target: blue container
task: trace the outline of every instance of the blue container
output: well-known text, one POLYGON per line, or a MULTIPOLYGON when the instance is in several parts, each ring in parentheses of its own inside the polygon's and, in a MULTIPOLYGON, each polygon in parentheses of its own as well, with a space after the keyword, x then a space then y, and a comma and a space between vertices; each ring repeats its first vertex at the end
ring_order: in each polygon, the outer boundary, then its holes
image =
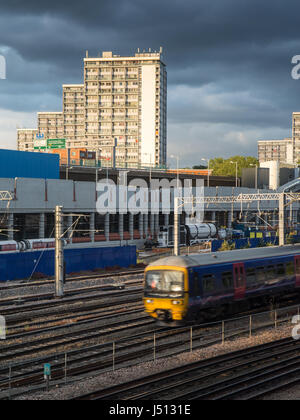
POLYGON ((10 150, 0 149, 0 178, 32 178, 55 179, 59 179, 59 155, 55 154, 39 153, 18 151, 10 150))

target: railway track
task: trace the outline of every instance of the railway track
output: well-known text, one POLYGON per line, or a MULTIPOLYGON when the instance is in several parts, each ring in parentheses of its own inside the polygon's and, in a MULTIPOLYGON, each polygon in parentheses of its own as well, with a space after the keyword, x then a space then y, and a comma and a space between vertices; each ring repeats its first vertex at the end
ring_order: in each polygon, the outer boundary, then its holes
POLYGON ((193 363, 177 368, 151 375, 115 386, 77 397, 76 399, 89 400, 113 399, 118 400, 135 400, 139 399, 160 400, 237 399, 255 399, 286 386, 300 382, 300 342, 288 338, 274 342, 257 346, 193 363))
POLYGON ((132 329, 143 328, 149 325, 154 325, 153 321, 146 316, 141 314, 141 310, 130 312, 135 316, 131 319, 126 320, 114 319, 116 315, 106 318, 105 321, 108 322, 105 326, 100 322, 93 321, 88 324, 86 323, 81 324, 79 329, 75 331, 63 332, 51 337, 41 337, 24 342, 24 341, 9 345, 4 348, 2 348, 0 356, 0 364, 10 361, 12 362, 18 358, 24 358, 25 356, 32 355, 36 357, 36 355, 42 352, 48 352, 63 347, 80 343, 81 347, 86 342, 97 339, 103 340, 104 338, 113 334, 125 332, 132 330, 132 329))
MULTIPOLYGON (((133 269, 125 271, 113 271, 101 274, 93 274, 78 276, 70 276, 66 278, 65 282, 66 284, 78 281, 91 280, 109 279, 112 277, 116 277, 116 278, 120 277, 133 275, 138 274, 143 274, 144 270, 142 267, 142 269, 138 268, 139 269, 133 269)), ((15 290, 15 289, 24 288, 35 287, 54 284, 56 280, 52 279, 44 279, 42 280, 32 281, 24 280, 21 282, 15 281, 7 283, 0 284, 0 291, 15 290)))
MULTIPOLYGON (((44 384, 42 368, 43 363, 52 361, 52 378, 56 380, 64 378, 65 372, 64 352, 50 356, 46 356, 25 362, 16 363, 11 366, 13 375, 9 384, 7 376, 8 366, 0 367, 0 399, 6 399, 6 390, 10 385, 14 388, 44 384)), ((68 352, 68 375, 75 377, 79 375, 93 373, 97 370, 104 371, 112 368, 112 342, 100 344, 81 349, 68 352)), ((126 339, 131 341, 125 345, 119 347, 116 362, 117 364, 132 362, 137 356, 145 353, 144 343, 150 340, 145 333, 140 333, 126 339)), ((152 323, 152 331, 162 331, 162 329, 153 328, 153 321, 152 323)), ((151 326, 151 320, 143 324, 151 326)))
MULTIPOLYGON (((68 290, 65 291, 65 297, 57 299, 54 295, 54 292, 42 293, 39 294, 35 293, 31 295, 22 295, 3 298, 0 299, 0 304, 1 312, 8 312, 8 306, 14 306, 25 305, 25 303, 46 301, 48 304, 48 301, 64 301, 83 294, 88 293, 106 292, 109 290, 123 289, 125 287, 125 282, 121 285, 97 285, 68 290)), ((135 285, 137 284, 142 285, 142 279, 139 273, 134 275, 139 277, 134 280, 127 280, 126 285, 135 285)))
MULTIPOLYGON (((49 309, 58 309, 60 307, 78 303, 82 305, 86 303, 95 301, 100 299, 104 299, 109 300, 119 296, 121 292, 123 297, 133 295, 141 295, 142 291, 142 287, 133 287, 128 290, 121 290, 123 291, 114 290, 110 292, 105 291, 82 294, 77 294, 74 296, 68 296, 59 299, 55 298, 41 302, 37 301, 26 303, 21 304, 17 303, 12 303, 9 307, 1 308, 0 311, 2 316, 14 315, 14 319, 21 318, 27 313, 31 314, 33 310, 34 311, 44 311, 48 313, 50 312, 49 309)), ((51 312, 56 313, 54 310, 51 312)))
POLYGON ((116 305, 111 311, 113 305, 112 304, 108 310, 103 310, 78 314, 80 315, 75 314, 42 321, 35 321, 24 326, 20 326, 7 329, 6 341, 11 341, 23 339, 32 339, 37 335, 53 333, 66 328, 81 326, 100 320, 106 320, 118 316, 126 316, 133 313, 141 313, 143 309, 143 306, 134 301, 132 304, 120 305, 116 305))
MULTIPOLYGON (((190 342, 189 331, 183 331, 153 328, 153 324, 148 324, 149 330, 148 334, 142 334, 130 336, 126 336, 121 340, 119 337, 122 326, 117 334, 118 338, 115 342, 115 352, 114 365, 119 368, 130 366, 143 361, 153 360, 153 335, 155 332, 156 342, 155 353, 157 357, 164 357, 179 354, 189 350, 190 342)), ((68 370, 68 374, 75 378, 79 375, 94 374, 112 369, 112 357, 113 342, 111 341, 101 344, 93 345, 85 343, 81 335, 80 342, 84 348, 68 351, 69 366, 68 370)), ((53 355, 43 355, 38 358, 15 363, 11 366, 14 373, 11 384, 14 387, 34 386, 41 385, 43 381, 42 369, 43 363, 51 362, 55 373, 53 377, 57 382, 64 377, 64 372, 63 368, 65 351, 57 352, 53 355)), ((193 331, 193 350, 205 348, 214 344, 220 343, 220 330, 213 331, 213 329, 205 331, 193 331)), ((0 390, 2 389, 5 396, 5 390, 8 386, 7 375, 8 363, 0 368, 0 390)), ((235 328, 231 331, 228 331, 227 339, 233 338, 245 331, 245 330, 235 328)), ((144 329, 148 327, 140 324, 140 328, 144 329)), ((103 336, 103 332, 98 332, 99 336, 103 336)), ((70 336, 70 340, 78 338, 70 336)), ((262 325, 262 329, 269 325, 262 325)), ((124 333, 128 331, 125 326, 124 333)))

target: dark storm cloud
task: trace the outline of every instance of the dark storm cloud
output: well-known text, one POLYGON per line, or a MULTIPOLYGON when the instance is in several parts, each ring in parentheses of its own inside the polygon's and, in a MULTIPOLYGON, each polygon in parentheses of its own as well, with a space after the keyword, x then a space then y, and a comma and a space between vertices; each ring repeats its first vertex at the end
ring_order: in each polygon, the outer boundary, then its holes
POLYGON ((176 144, 176 134, 181 128, 185 133, 187 124, 194 139, 208 148, 205 143, 209 137, 208 126, 212 135, 221 136, 215 127, 230 128, 229 133, 247 131, 250 145, 244 145, 243 151, 256 153, 256 141, 254 137, 290 135, 291 111, 300 110, 300 83, 291 78, 291 57, 300 53, 299 19, 300 5, 298 1, 218 0, 213 1, 203 0, 150 0, 91 0, 67 2, 63 3, 55 0, 49 2, 12 0, 1 5, 0 28, 0 46, 7 59, 8 79, 0 84, 0 108, 20 111, 61 110, 61 83, 80 83, 82 79, 82 59, 87 48, 92 56, 103 50, 112 50, 116 53, 133 54, 137 47, 158 49, 163 45, 168 69, 169 98, 168 111, 171 139, 176 144))

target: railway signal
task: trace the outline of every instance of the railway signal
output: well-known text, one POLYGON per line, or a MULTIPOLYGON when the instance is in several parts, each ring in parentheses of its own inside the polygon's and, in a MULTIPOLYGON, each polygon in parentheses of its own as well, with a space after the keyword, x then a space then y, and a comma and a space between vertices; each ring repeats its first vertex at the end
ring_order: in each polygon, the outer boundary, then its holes
POLYGON ((47 363, 45 364, 44 365, 44 378, 46 382, 47 392, 49 391, 49 385, 51 377, 51 364, 47 363))

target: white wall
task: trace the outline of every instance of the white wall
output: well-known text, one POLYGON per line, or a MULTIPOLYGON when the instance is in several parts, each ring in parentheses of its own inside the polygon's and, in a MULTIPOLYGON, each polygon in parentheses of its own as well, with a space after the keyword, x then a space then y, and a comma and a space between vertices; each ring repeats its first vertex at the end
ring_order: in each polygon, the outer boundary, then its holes
POLYGON ((260 165, 261 168, 269 168, 269 188, 273 190, 277 190, 279 187, 279 181, 280 163, 277 161, 270 161, 266 162, 262 162, 260 165))

